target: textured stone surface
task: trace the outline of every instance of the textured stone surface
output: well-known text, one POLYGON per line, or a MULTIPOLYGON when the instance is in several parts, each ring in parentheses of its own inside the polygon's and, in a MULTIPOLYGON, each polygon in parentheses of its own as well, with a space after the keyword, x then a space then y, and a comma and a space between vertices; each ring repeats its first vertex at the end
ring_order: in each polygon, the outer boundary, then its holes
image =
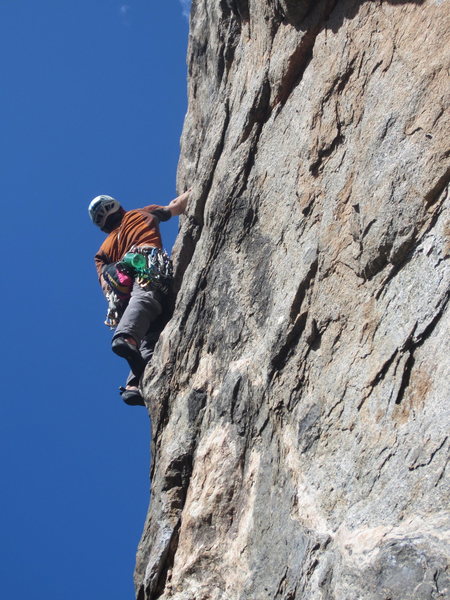
POLYGON ((194 187, 194 200, 183 222, 176 249, 178 292, 176 309, 145 375, 144 389, 154 426, 151 506, 138 552, 135 579, 138 599, 191 600, 442 600, 450 597, 448 518, 449 494, 448 481, 450 346, 449 331, 450 235, 448 187, 448 76, 449 2, 435 0, 419 1, 193 0, 189 52, 189 109, 184 126, 178 188, 194 187))

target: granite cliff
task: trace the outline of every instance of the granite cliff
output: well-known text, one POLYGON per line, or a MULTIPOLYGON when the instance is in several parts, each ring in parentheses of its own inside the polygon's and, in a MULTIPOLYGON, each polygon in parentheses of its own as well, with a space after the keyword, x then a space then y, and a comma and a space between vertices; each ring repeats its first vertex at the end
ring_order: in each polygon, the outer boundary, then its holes
POLYGON ((450 597, 448 534, 448 482, 450 346, 449 330, 450 236, 448 187, 448 80, 449 2, 441 0, 193 0, 188 59, 189 108, 184 127, 178 177, 180 191, 193 185, 193 201, 182 223, 175 250, 177 297, 174 315, 162 335, 142 386, 153 423, 151 504, 137 556, 135 579, 138 600, 442 600, 450 597))

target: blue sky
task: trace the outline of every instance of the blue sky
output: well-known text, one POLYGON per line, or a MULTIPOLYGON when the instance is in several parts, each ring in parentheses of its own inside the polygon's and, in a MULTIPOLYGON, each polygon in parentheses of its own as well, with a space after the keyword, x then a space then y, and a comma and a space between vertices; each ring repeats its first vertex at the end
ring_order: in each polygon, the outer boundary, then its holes
MULTIPOLYGON (((36 600, 125 600, 134 598, 132 579, 136 550, 149 502, 149 461, 150 423, 145 409, 123 405, 116 389, 126 378, 127 366, 109 350, 111 334, 103 324, 105 304, 97 283, 92 258, 104 237, 89 221, 86 208, 91 198, 102 193, 117 197, 127 209, 152 203, 165 204, 174 196, 179 142, 186 105, 186 75, 185 60, 188 32, 187 3, 180 0, 127 0, 0 0, 0 119, 0 195, 3 217, 1 243, 4 266, 1 300, 2 327, 2 397, 0 405, 1 519, 0 593, 3 598, 32 598, 36 600)), ((170 250, 177 232, 177 221, 161 225, 166 247, 170 250)))

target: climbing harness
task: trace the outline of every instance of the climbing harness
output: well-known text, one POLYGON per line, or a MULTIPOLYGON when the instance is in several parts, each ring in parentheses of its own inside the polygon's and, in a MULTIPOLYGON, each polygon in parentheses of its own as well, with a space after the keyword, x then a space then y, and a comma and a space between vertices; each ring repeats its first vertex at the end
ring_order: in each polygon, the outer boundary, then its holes
POLYGON ((143 290, 155 289, 165 294, 169 292, 171 283, 173 278, 173 267, 171 259, 166 252, 155 247, 146 246, 142 247, 133 246, 130 250, 117 264, 117 269, 122 273, 128 275, 133 276, 138 284, 143 290))
POLYGON ((143 289, 147 291, 153 289, 165 294, 169 293, 173 275, 173 267, 171 259, 166 252, 154 247, 139 247, 133 246, 120 261, 106 266, 103 271, 103 277, 108 284, 109 290, 106 295, 108 306, 105 324, 112 329, 117 327, 129 300, 134 280, 143 289))

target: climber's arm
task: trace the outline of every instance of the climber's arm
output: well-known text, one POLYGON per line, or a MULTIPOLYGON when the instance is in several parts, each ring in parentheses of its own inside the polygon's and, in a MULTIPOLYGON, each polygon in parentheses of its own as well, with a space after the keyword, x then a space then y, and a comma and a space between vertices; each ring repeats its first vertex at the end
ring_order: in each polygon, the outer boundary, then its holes
POLYGON ((172 200, 165 208, 170 211, 172 216, 177 216, 182 214, 185 212, 191 191, 190 188, 189 190, 172 200))
POLYGON ((94 257, 98 277, 100 285, 105 296, 106 296, 109 289, 108 285, 104 279, 102 271, 104 267, 107 263, 107 257, 104 255, 99 253, 94 257))

